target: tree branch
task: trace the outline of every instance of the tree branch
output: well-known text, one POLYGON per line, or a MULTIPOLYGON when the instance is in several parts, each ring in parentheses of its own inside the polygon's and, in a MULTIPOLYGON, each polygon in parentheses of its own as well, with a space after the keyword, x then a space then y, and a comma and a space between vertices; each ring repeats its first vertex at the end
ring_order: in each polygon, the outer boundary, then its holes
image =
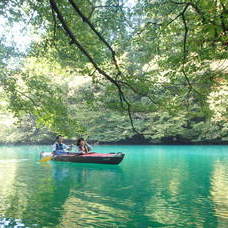
POLYGON ((146 97, 148 97, 151 102, 156 105, 158 103, 156 102, 147 94, 142 93, 137 90, 138 89, 134 87, 128 83, 123 81, 118 81, 119 83, 124 85, 131 89, 133 92, 139 95, 146 97))
MULTIPOLYGON (((181 14, 184 26, 185 33, 184 34, 184 38, 183 51, 184 55, 183 60, 184 64, 186 61, 186 59, 188 52, 186 44, 187 44, 188 29, 187 25, 185 15, 184 16, 185 11, 183 11, 182 16, 181 14)), ((187 10, 187 7, 186 8, 187 10)))
POLYGON ((88 25, 91 29, 97 36, 100 40, 101 41, 103 42, 110 51, 111 52, 113 61, 115 66, 117 70, 117 74, 120 75, 122 74, 119 68, 116 58, 116 54, 112 47, 109 44, 96 28, 94 26, 90 21, 82 12, 73 0, 68 0, 76 12, 81 18, 83 21, 84 22, 88 24, 88 25))
POLYGON ((56 0, 50 0, 50 3, 51 7, 55 12, 57 16, 57 17, 61 23, 64 30, 67 36, 71 39, 71 43, 76 45, 76 46, 88 59, 91 62, 95 69, 109 81, 115 85, 117 89, 119 94, 120 100, 122 102, 124 101, 127 106, 127 110, 131 125, 133 130, 138 134, 140 134, 136 129, 133 122, 131 110, 131 105, 127 99, 126 98, 122 90, 121 85, 104 71, 100 68, 92 57, 87 51, 79 42, 71 30, 68 26, 63 16, 59 10, 55 1, 56 0))
POLYGON ((182 71, 187 82, 189 89, 189 93, 192 91, 196 92, 199 96, 200 94, 200 98, 202 96, 204 96, 199 92, 193 87, 191 82, 190 81, 190 80, 187 75, 184 68, 183 69, 182 71))
POLYGON ((198 6, 192 2, 177 2, 170 0, 171 3, 181 5, 188 5, 192 6, 192 7, 198 14, 201 18, 202 19, 202 23, 205 23, 206 21, 206 19, 202 12, 198 6))
POLYGON ((53 9, 52 8, 52 13, 54 24, 53 37, 55 41, 56 34, 56 31, 57 23, 55 14, 53 9))
POLYGON ((87 51, 80 43, 76 38, 76 37, 68 26, 66 22, 58 8, 56 4, 55 0, 50 0, 50 3, 52 8, 55 12, 58 18, 61 23, 64 30, 67 36, 71 39, 71 43, 76 45, 79 50, 85 55, 92 64, 97 71, 107 79, 111 82, 116 85, 117 84, 116 81, 100 68, 92 57, 87 51))

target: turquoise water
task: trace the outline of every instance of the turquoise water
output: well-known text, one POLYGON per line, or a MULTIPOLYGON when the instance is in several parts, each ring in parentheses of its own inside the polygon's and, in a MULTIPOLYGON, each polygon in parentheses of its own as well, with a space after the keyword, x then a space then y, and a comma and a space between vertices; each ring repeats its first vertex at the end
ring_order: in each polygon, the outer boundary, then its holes
POLYGON ((65 227, 69 228, 78 227, 190 227, 219 227, 224 228, 228 227, 228 146, 96 146, 94 151, 101 152, 123 152, 127 155, 119 166, 112 165, 80 164, 54 162, 38 163, 40 151, 50 151, 51 147, 43 146, 0 146, 0 227, 65 227))

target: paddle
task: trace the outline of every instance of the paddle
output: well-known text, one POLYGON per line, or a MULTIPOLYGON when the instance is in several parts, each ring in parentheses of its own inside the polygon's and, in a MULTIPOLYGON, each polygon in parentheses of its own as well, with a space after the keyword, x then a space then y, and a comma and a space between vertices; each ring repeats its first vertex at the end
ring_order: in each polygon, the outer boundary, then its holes
POLYGON ((40 159, 40 162, 46 162, 52 159, 52 156, 48 156, 46 157, 42 157, 44 158, 40 159))

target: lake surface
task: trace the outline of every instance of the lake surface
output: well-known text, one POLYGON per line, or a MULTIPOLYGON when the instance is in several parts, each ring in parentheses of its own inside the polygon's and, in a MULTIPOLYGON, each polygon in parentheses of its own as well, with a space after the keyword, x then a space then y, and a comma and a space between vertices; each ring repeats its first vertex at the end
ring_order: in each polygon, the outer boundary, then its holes
POLYGON ((211 228, 215 227, 228 228, 228 146, 96 146, 93 151, 100 152, 123 152, 127 155, 120 165, 79 164, 73 163, 49 162, 39 163, 39 152, 44 151, 50 151, 52 147, 42 146, 0 146, 0 227, 65 227, 69 228, 80 227, 128 227, 132 228, 155 227, 200 227, 211 228))

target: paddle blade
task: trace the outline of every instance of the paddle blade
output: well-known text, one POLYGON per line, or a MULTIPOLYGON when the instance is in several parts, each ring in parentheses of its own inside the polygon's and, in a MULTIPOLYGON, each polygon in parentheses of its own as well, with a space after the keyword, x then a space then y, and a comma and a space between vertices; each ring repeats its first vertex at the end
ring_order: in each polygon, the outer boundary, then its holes
POLYGON ((49 157, 45 157, 40 160, 40 162, 46 162, 52 159, 52 156, 47 156, 49 157))

